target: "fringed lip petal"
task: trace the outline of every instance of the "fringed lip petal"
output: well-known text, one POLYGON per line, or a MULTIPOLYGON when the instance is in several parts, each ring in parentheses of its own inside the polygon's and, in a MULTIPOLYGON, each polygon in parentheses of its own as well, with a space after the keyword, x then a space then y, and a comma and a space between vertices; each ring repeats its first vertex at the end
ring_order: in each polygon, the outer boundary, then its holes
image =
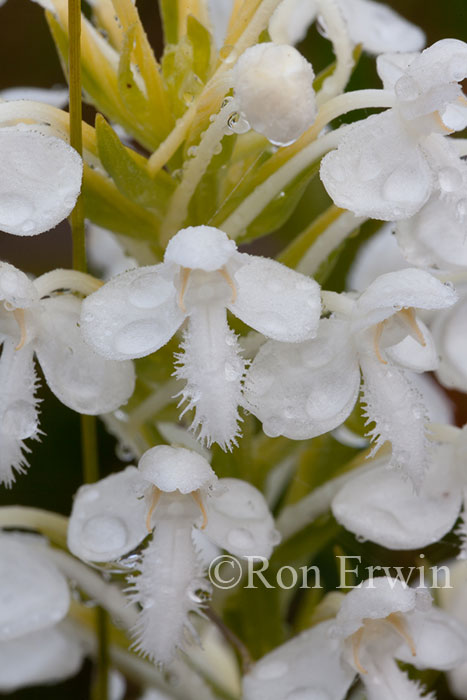
POLYGON ((131 270, 116 277, 85 299, 82 306, 81 325, 85 340, 98 352, 109 359, 122 360, 142 357, 155 351, 167 343, 183 322, 185 315, 178 302, 175 281, 177 271, 174 266, 162 264, 131 270))
POLYGON ((123 471, 109 476, 94 484, 82 486, 76 494, 68 529, 68 548, 76 556, 86 561, 99 562, 113 561, 126 554, 136 547, 148 535, 146 526, 147 506, 143 497, 145 482, 136 467, 130 466, 123 471))
POLYGON ((321 309, 319 286, 314 280, 290 269, 274 260, 245 254, 238 254, 235 259, 236 266, 232 276, 237 291, 235 300, 228 304, 230 311, 248 325, 269 338, 284 342, 300 342, 316 336, 321 309))
POLYGON ((82 161, 77 152, 61 139, 44 135, 24 125, 0 128, 0 149, 2 156, 0 167, 0 230, 20 236, 28 236, 35 235, 53 228, 68 215, 73 208, 81 188, 82 170, 82 161))
POLYGON ((79 327, 81 302, 70 294, 43 300, 36 316, 37 331, 35 343, 35 350, 49 387, 64 404, 81 413, 95 415, 115 410, 127 402, 134 389, 135 375, 132 361, 119 362, 105 359, 96 353, 84 342, 79 327))
POLYGON ((273 548, 278 542, 280 538, 279 534, 274 528, 274 522, 263 494, 247 482, 232 478, 224 478, 219 480, 216 490, 206 502, 207 522, 205 533, 213 542, 235 556, 246 557, 250 556, 269 558, 273 548))

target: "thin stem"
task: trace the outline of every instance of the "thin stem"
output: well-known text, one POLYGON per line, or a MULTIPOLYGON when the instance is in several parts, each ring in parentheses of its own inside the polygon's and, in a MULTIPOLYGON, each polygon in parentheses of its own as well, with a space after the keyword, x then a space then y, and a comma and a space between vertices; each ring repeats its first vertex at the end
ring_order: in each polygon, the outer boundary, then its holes
MULTIPOLYGON (((68 0, 69 72, 70 145, 82 156, 83 152, 82 117, 81 56, 81 0, 68 0)), ((96 417, 81 415, 81 437, 83 472, 84 482, 89 483, 97 481, 99 477, 97 446, 97 432, 96 417)), ((100 608, 96 612, 96 629, 98 640, 97 676, 92 692, 93 697, 97 700, 108 700, 108 664, 106 618, 106 613, 100 608)), ((85 233, 84 202, 81 193, 70 216, 72 232, 73 252, 73 269, 83 273, 87 272, 85 233)))
MULTIPOLYGON (((70 121, 70 144, 82 157, 83 149, 82 126, 82 106, 81 73, 80 61, 81 57, 81 0, 68 0, 69 62, 69 99, 70 121)), ((84 205, 81 193, 70 216, 72 229, 73 245, 73 268, 86 273, 85 225, 84 218, 84 205)))

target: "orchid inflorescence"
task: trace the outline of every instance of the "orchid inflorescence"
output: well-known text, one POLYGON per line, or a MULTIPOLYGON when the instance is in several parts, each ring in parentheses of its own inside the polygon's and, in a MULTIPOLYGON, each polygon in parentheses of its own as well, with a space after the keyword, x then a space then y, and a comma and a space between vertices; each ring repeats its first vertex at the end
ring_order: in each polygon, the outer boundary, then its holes
MULTIPOLYGON (((446 389, 467 392, 467 140, 467 101, 461 85, 467 78, 467 43, 447 38, 425 48, 424 32, 381 3, 368 0, 159 0, 166 44, 160 63, 155 57, 132 0, 89 0, 81 21, 81 75, 84 99, 97 110, 95 125, 81 123, 82 150, 73 148, 64 89, 3 91, 0 103, 0 230, 16 236, 32 236, 47 231, 84 205, 89 272, 56 268, 34 278, 8 262, 0 262, 1 483, 9 489, 26 471, 34 440, 40 439, 37 360, 43 379, 61 403, 82 415, 99 416, 118 444, 118 454, 133 463, 78 488, 69 519, 38 509, 0 508, 0 691, 59 681, 75 674, 89 655, 106 677, 95 698, 124 698, 127 677, 136 683, 141 698, 244 698, 248 700, 413 700, 434 697, 443 672, 455 698, 467 698, 467 588, 463 561, 451 566, 455 587, 439 592, 429 564, 443 563, 448 553, 426 555, 418 550, 449 538, 460 560, 467 558, 467 525, 465 519, 467 427, 456 426, 446 389), (315 21, 335 52, 335 62, 319 73, 296 47, 315 21), (374 56, 382 89, 345 91, 362 50, 374 56), (331 559, 337 551, 340 559, 362 552, 376 576, 356 574, 352 584, 337 585, 331 559), (320 586, 284 584, 284 570, 315 570, 325 568, 320 586), (399 567, 379 565, 385 555, 392 564, 401 550, 417 576, 406 582, 399 567), (234 569, 231 586, 218 586, 212 575, 221 562, 234 569), (111 615, 96 637, 94 604, 111 615), (336 127, 337 117, 364 108, 364 117, 336 127), (324 191, 317 197, 318 177, 333 203, 323 209, 324 191), (257 252, 278 249, 276 259, 257 252), (258 238, 276 232, 261 248, 258 238)), ((33 0, 42 6, 73 90, 68 48, 76 40, 68 0, 33 0)))

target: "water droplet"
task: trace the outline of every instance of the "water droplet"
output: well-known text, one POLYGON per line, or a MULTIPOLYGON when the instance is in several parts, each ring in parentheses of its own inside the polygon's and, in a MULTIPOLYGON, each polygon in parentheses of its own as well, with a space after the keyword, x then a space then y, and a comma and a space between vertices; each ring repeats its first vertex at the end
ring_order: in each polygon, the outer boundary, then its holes
POLYGON ((202 605, 209 601, 211 597, 211 593, 208 588, 203 588, 198 586, 198 587, 190 589, 188 592, 188 596, 194 603, 198 605, 202 605))
POLYGON ((152 308, 160 306, 169 300, 171 296, 175 296, 175 288, 172 282, 163 278, 160 274, 156 274, 152 272, 148 272, 137 277, 131 284, 129 288, 128 297, 129 302, 138 308, 152 308))
POLYGON ((440 170, 438 174, 438 178, 440 187, 444 192, 452 192, 456 190, 462 186, 462 176, 460 172, 455 168, 451 167, 445 167, 440 170))
POLYGON ((409 76, 404 75, 398 80, 395 85, 395 92, 398 99, 402 101, 412 101, 418 98, 420 94, 419 88, 415 80, 409 76))
POLYGON ((98 515, 89 519, 83 527, 81 537, 82 545, 97 554, 103 553, 108 551, 125 547, 127 540, 127 530, 124 522, 118 516, 102 515, 98 515))
POLYGON ((459 82, 463 80, 467 75, 466 66, 464 58, 460 56, 455 56, 450 60, 448 70, 451 77, 452 81, 459 82))
POLYGON ((80 498, 81 502, 88 503, 94 502, 100 498, 100 494, 98 489, 94 487, 83 487, 80 493, 80 498))
POLYGON ((197 146, 193 145, 188 148, 187 153, 188 157, 193 157, 196 155, 198 148, 197 146))
POLYGON ((284 676, 287 672, 289 668, 288 664, 282 661, 272 661, 265 663, 259 663, 254 672, 254 675, 260 680, 271 680, 280 678, 284 676))
POLYGON ((233 132, 238 134, 242 134, 247 132, 251 128, 248 122, 239 112, 235 112, 227 119, 227 127, 233 132))
POLYGON ((243 528, 236 528, 229 532, 227 538, 229 545, 235 548, 241 548, 239 549, 249 548, 253 546, 255 541, 252 535, 247 529, 243 528))
POLYGON ((222 151, 222 145, 223 144, 219 143, 214 147, 213 151, 214 155, 217 155, 221 153, 222 151))
POLYGON ((155 602, 154 598, 148 597, 143 603, 143 607, 146 611, 146 609, 150 609, 154 606, 155 602))
POLYGON ((356 535, 356 540, 360 543, 365 543, 367 540, 367 538, 363 536, 359 535, 356 535))
POLYGON ((115 449, 115 453, 117 457, 120 461, 127 462, 131 461, 136 458, 136 454, 131 446, 123 443, 118 443, 115 449))
POLYGON ((125 557, 122 557, 117 560, 117 564, 122 568, 127 570, 131 570, 136 568, 136 567, 140 562, 140 554, 133 553, 125 557))
POLYGON ((424 179, 420 177, 419 171, 414 167, 410 165, 404 165, 397 168, 391 173, 383 186, 382 195, 389 201, 411 203, 420 200, 425 193, 426 186, 424 179))
POLYGON ((274 438, 279 436, 282 434, 283 426, 283 421, 275 416, 266 418, 263 422, 263 429, 265 433, 268 437, 274 438))

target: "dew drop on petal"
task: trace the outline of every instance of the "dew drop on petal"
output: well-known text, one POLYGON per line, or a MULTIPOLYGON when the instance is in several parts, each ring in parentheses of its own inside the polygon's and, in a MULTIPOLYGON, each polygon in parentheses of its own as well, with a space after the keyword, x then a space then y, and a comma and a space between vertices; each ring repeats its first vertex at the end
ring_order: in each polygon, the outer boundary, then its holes
POLYGON ((358 164, 358 175, 360 180, 364 182, 373 180, 378 177, 382 169, 382 164, 380 159, 374 152, 367 152, 362 155, 358 164))
POLYGON ((5 192, 0 195, 0 209, 1 213, 0 224, 0 230, 3 226, 8 227, 14 226, 15 227, 23 225, 34 213, 32 206, 22 197, 13 193, 5 192))
POLYGON ((80 498, 82 502, 86 503, 90 503, 95 501, 100 498, 100 494, 98 489, 90 487, 91 488, 85 488, 83 487, 80 493, 80 498))
POLYGON ((421 198, 425 191, 425 182, 416 168, 409 166, 402 166, 395 169, 389 176, 383 186, 382 196, 389 201, 400 202, 414 202, 421 198))
POLYGON ((114 341, 115 348, 116 352, 132 356, 149 353, 155 345, 159 342, 160 336, 160 331, 153 321, 136 321, 128 325, 117 334, 114 341))
POLYGON ((125 525, 121 519, 117 517, 105 515, 99 515, 92 518, 87 521, 82 530, 82 544, 91 551, 99 553, 124 547, 127 541, 127 530, 125 525))
POLYGON ((244 528, 237 528, 229 532, 227 539, 229 545, 236 548, 248 548, 254 545, 254 538, 248 530, 244 528))
POLYGON ((130 303, 139 308, 153 308, 159 306, 167 301, 175 293, 175 289, 171 281, 166 280, 160 276, 149 273, 139 277, 133 281, 130 287, 128 297, 130 303))
POLYGON ((455 168, 449 167, 445 167, 440 170, 438 174, 439 185, 441 189, 445 192, 452 192, 458 189, 462 184, 462 177, 460 172, 455 168))

